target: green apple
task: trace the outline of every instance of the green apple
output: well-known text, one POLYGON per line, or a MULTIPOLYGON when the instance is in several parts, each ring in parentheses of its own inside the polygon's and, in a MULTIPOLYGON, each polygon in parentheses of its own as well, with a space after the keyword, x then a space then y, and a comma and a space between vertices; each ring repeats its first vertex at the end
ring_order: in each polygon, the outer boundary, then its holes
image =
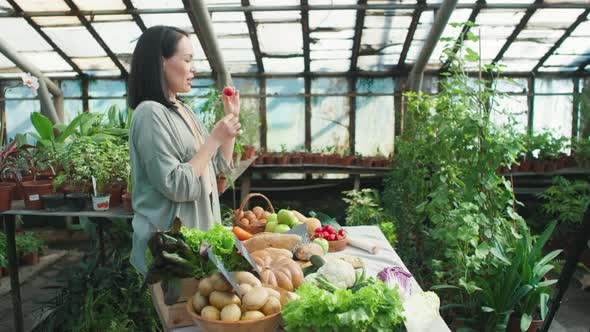
POLYGON ((325 239, 321 238, 317 238, 313 240, 313 243, 315 243, 321 246, 324 252, 324 254, 328 253, 329 247, 329 242, 325 239))
POLYGON ((276 213, 273 213, 269 215, 267 219, 267 222, 277 222, 278 224, 278 218, 276 213))
POLYGON ((288 210, 283 209, 281 210, 280 210, 277 216, 278 218, 278 223, 286 225, 290 227, 295 223, 298 222, 297 218, 293 214, 292 212, 288 210))
POLYGON ((274 229, 274 233, 284 233, 290 230, 291 229, 288 225, 282 224, 278 224, 274 229))
POLYGON ((278 224, 278 222, 276 221, 267 221, 265 228, 265 232, 274 232, 274 230, 278 224))

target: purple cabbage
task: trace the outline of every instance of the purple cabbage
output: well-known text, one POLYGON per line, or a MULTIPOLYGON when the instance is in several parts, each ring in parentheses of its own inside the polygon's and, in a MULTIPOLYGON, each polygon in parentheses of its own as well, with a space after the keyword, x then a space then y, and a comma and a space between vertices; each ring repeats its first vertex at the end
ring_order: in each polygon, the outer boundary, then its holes
POLYGON ((412 274, 406 271, 403 268, 396 266, 385 267, 381 272, 378 273, 378 278, 384 282, 389 288, 393 288, 397 285, 399 286, 402 292, 407 294, 411 293, 411 279, 413 278, 412 274))

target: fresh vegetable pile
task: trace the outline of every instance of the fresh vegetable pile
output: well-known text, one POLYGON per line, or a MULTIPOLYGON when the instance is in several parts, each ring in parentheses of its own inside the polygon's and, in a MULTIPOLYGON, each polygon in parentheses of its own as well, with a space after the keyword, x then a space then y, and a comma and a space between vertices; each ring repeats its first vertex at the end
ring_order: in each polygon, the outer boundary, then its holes
POLYGON ((158 232, 153 235, 148 244, 151 257, 151 264, 146 279, 147 283, 152 284, 164 280, 193 277, 200 278, 210 275, 218 268, 209 260, 201 245, 207 243, 212 246, 212 250, 215 255, 229 271, 244 270, 248 269, 248 262, 234 249, 235 239, 233 233, 227 230, 221 225, 216 225, 208 231, 204 231, 182 227, 180 220, 176 218, 170 231, 158 232))
POLYGON ((346 237, 344 229, 340 228, 337 232, 333 229, 331 225, 325 225, 324 227, 318 228, 315 231, 315 238, 321 238, 325 239, 329 241, 344 240, 346 237))
POLYGON ((305 283, 297 289, 296 293, 301 299, 287 303, 283 308, 282 315, 286 330, 291 332, 296 331, 390 331, 405 331, 402 301, 396 289, 390 289, 383 282, 371 278, 367 280, 367 285, 359 289, 355 292, 349 289, 337 289, 332 292, 310 283, 305 283))

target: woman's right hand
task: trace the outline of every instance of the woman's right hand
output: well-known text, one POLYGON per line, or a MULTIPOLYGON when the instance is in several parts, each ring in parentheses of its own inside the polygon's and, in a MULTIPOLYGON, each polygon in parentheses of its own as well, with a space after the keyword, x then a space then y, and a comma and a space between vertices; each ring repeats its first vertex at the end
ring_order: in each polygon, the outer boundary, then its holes
POLYGON ((216 124, 211 133, 211 137, 220 145, 222 145, 240 134, 240 130, 241 126, 239 122, 239 118, 232 113, 230 113, 223 118, 216 124))

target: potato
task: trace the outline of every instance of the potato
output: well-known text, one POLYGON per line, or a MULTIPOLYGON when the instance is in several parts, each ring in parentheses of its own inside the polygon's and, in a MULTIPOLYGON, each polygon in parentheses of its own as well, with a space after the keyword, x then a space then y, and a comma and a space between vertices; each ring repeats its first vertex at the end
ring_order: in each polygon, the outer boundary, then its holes
POLYGON ((208 277, 201 280, 200 281, 198 285, 198 291, 201 295, 206 297, 210 295, 213 290, 213 284, 210 277, 208 277))
POLYGON ((276 297, 274 298, 280 299, 281 295, 278 291, 269 287, 264 287, 267 292, 268 293, 270 297, 276 297))
POLYGON ((249 284, 241 284, 239 285, 240 289, 240 292, 242 296, 242 297, 248 293, 248 292, 252 290, 253 287, 249 284))
POLYGON ((252 273, 245 271, 236 271, 231 273, 232 276, 238 284, 248 284, 252 286, 252 287, 261 286, 261 283, 259 279, 255 277, 252 273))
POLYGON ((265 304, 268 299, 269 295, 265 288, 261 287, 255 287, 247 293, 243 298, 243 305, 246 310, 257 310, 261 308, 265 304))
POLYGON ((207 306, 202 309, 201 313, 201 317, 205 319, 212 320, 220 320, 220 312, 216 307, 212 306, 207 306))
POLYGON ((234 212, 234 216, 236 220, 242 220, 240 219, 244 218, 244 211, 239 209, 236 209, 234 212))
POLYGON ((258 220, 259 219, 263 216, 264 210, 263 208, 259 206, 255 206, 252 210, 252 211, 258 220))
POLYGON ((211 276, 211 280, 213 285, 213 290, 224 292, 232 290, 232 286, 231 285, 220 273, 216 273, 211 276))
POLYGON ((259 219, 258 222, 260 224, 266 224, 267 220, 268 219, 263 218, 261 219, 259 219))
POLYGON ((264 318, 265 316, 262 312, 258 311, 247 311, 242 315, 241 320, 245 321, 246 320, 254 320, 264 318))
POLYGON ((242 224, 246 226, 249 226, 250 224, 250 220, 249 220, 246 218, 242 218, 241 221, 242 224))
POLYGON ((234 304, 241 305, 241 301, 239 297, 233 293, 227 292, 213 291, 209 297, 209 303, 219 309, 221 309, 230 304, 234 304))
POLYGON ((222 321, 228 322, 232 322, 239 321, 241 317, 241 311, 240 307, 236 304, 229 304, 222 309, 220 315, 222 321))
POLYGON ((252 211, 247 211, 244 213, 244 217, 250 221, 250 223, 252 223, 256 222, 258 218, 256 216, 252 211))
POLYGON ((270 212, 266 211, 264 211, 262 215, 262 218, 267 219, 268 219, 268 218, 271 214, 270 212))
POLYGON ((208 303, 207 297, 206 297, 202 295, 198 292, 196 292, 193 296, 193 307, 197 313, 200 313, 204 307, 205 307, 209 304, 208 303))
POLYGON ((262 307, 261 311, 266 315, 271 315, 277 313, 281 311, 281 304, 279 299, 271 296, 268 299, 264 306, 262 307))

